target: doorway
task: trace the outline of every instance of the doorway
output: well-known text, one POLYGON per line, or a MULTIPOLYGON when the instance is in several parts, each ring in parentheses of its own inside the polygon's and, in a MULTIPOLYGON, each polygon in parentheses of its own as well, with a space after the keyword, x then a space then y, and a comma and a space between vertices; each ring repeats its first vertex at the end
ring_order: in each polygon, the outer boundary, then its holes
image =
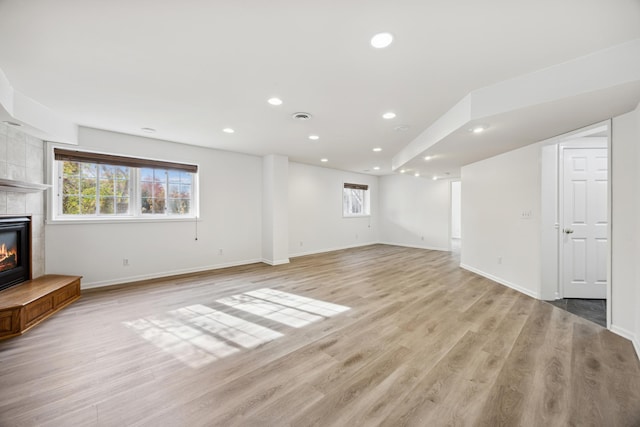
POLYGON ((607 122, 555 138, 542 148, 542 247, 543 253, 541 298, 561 308, 606 327, 610 316, 610 259, 609 240, 610 232, 609 135, 610 126, 607 122))

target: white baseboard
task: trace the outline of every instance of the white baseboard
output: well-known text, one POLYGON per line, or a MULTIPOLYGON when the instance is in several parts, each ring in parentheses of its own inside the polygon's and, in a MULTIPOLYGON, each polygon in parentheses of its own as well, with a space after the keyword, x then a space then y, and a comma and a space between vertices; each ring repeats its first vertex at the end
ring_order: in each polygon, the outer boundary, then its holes
POLYGON ((219 269, 263 262, 261 259, 254 259, 244 261, 224 263, 201 267, 187 269, 173 270, 150 274, 123 277, 114 279, 88 283, 82 283, 81 288, 84 289, 89 289, 136 282, 153 279, 164 278, 179 275, 219 269))
POLYGON ((450 250, 449 248, 435 247, 429 246, 411 245, 402 243, 388 242, 378 242, 381 244, 403 247, 429 250, 442 251, 449 252, 450 250))
POLYGON ((339 247, 335 247, 303 252, 295 253, 290 253, 289 257, 292 258, 304 256, 324 253, 341 250, 354 248, 368 246, 378 244, 381 242, 368 242, 366 243, 362 243, 354 245, 343 246, 339 247))
POLYGON ((610 330, 618 335, 631 341, 634 347, 637 356, 640 361, 640 340, 638 336, 634 333, 624 328, 611 324, 610 330))
POLYGON ((273 266, 281 265, 290 263, 290 262, 289 258, 285 259, 272 261, 273 260, 268 260, 263 258, 262 261, 264 263, 273 266))
POLYGON ((482 271, 470 266, 461 263, 460 267, 467 270, 489 279, 493 281, 513 289, 524 294, 532 297, 540 300, 538 293, 537 293, 513 283, 488 273, 482 271))

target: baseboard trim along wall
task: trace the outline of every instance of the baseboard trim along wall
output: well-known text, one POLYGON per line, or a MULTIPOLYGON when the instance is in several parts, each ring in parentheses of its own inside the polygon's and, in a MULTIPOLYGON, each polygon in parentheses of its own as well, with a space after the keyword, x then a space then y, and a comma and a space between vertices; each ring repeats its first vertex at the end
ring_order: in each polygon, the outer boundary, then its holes
POLYGON ((437 247, 426 246, 412 245, 400 243, 388 242, 378 242, 381 244, 410 248, 421 249, 429 250, 442 251, 449 252, 450 250, 449 248, 437 247))
POLYGON ((354 248, 368 246, 377 244, 381 244, 378 242, 366 242, 368 243, 363 243, 352 245, 337 247, 323 249, 298 253, 294 253, 289 255, 290 258, 294 258, 303 256, 319 254, 329 252, 341 250, 354 248))
POLYGON ((245 265, 263 262, 262 259, 254 259, 237 262, 224 263, 207 266, 188 269, 175 270, 143 275, 131 276, 115 279, 89 283, 82 283, 81 288, 84 289, 90 289, 125 284, 133 283, 146 280, 154 279, 167 278, 167 277, 200 272, 245 265))
POLYGON ((273 266, 282 265, 290 263, 290 261, 287 257, 287 259, 278 260, 272 261, 273 260, 262 259, 262 263, 264 263, 273 266))
POLYGON ((489 279, 493 281, 513 289, 536 299, 540 299, 539 294, 531 291, 527 289, 503 279, 488 273, 487 273, 465 264, 460 264, 460 267, 474 273, 489 279))
POLYGON ((630 331, 624 328, 611 324, 610 330, 618 335, 631 341, 634 347, 637 356, 640 361, 640 338, 630 331))

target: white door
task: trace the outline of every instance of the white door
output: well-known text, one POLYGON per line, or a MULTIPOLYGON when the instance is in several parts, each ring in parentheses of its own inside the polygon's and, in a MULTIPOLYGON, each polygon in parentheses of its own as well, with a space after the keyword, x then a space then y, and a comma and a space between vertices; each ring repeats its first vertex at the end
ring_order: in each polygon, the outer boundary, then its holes
POLYGON ((562 272, 563 296, 567 298, 606 298, 607 272, 607 223, 608 219, 607 210, 607 149, 599 148, 570 149, 566 147, 563 151, 563 195, 562 252, 563 257, 562 272))

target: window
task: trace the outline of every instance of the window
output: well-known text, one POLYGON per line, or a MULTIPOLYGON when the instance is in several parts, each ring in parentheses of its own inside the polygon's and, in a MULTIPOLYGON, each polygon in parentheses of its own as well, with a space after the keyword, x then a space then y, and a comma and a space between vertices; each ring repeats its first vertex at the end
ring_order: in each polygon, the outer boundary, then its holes
POLYGON ((370 214, 368 185, 345 183, 343 189, 343 217, 349 217, 368 216, 370 214))
POLYGON ((55 148, 54 153, 57 175, 57 218, 121 218, 195 217, 195 186, 198 166, 192 165, 67 150, 55 148))

